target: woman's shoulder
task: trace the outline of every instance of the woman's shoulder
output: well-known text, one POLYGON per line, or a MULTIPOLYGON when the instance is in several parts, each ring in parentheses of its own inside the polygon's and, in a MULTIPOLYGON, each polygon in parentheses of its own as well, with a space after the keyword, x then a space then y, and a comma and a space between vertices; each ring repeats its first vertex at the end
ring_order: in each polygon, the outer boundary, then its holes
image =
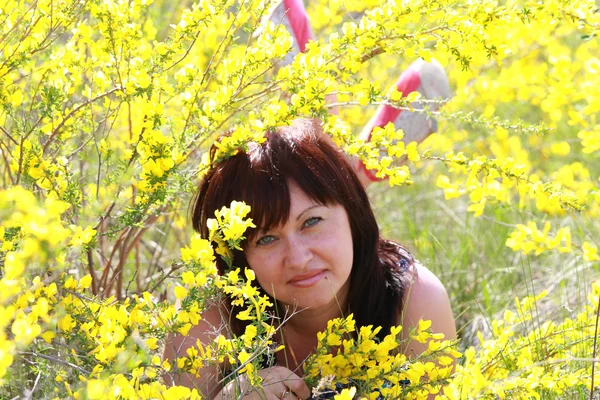
MULTIPOLYGON (((407 338, 410 334, 410 329, 418 326, 419 320, 431 320, 431 329, 433 333, 443 333, 446 339, 452 339, 456 338, 456 328, 448 294, 444 286, 437 276, 426 267, 416 260, 406 272, 407 276, 407 283, 405 289, 402 308, 399 312, 398 317, 398 324, 403 326, 403 334, 407 338)), ((426 349, 426 344, 414 343, 410 342, 412 352, 418 354, 426 349)))
POLYGON ((425 295, 428 299, 433 296, 442 300, 448 297, 445 287, 437 276, 425 266, 417 260, 415 260, 405 272, 407 285, 404 296, 406 300, 410 300, 410 296, 414 299, 425 295))

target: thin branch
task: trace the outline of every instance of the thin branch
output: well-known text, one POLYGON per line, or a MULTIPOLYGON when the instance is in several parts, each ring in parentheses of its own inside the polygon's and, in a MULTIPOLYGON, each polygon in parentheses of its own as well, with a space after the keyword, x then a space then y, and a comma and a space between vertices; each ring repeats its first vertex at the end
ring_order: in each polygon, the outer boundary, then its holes
POLYGON ((591 23, 587 20, 578 16, 573 14, 573 13, 566 11, 565 14, 575 20, 575 19, 594 29, 595 30, 599 29, 598 28, 598 26, 591 23))
MULTIPOLYGON (((103 215, 101 215, 99 220, 97 224, 92 228, 95 230, 99 229, 98 228, 109 216, 116 204, 116 203, 114 200, 108 207, 103 215)), ((117 198, 119 194, 120 193, 117 193, 117 198)))
POLYGON ((119 256, 119 263, 114 270, 113 278, 111 280, 108 285, 108 291, 112 290, 112 285, 116 279, 117 283, 116 294, 119 299, 121 298, 122 287, 123 283, 123 276, 124 266, 129 254, 138 243, 143 235, 147 230, 149 225, 153 224, 158 219, 158 215, 150 215, 143 223, 144 227, 136 231, 132 229, 128 232, 127 237, 120 243, 119 256))
POLYGON ((148 292, 153 293, 157 290, 160 285, 168 278, 170 277, 172 273, 182 268, 184 264, 180 263, 176 263, 171 266, 171 267, 170 271, 162 276, 154 285, 148 292))
MULTIPOLYGON (((144 240, 142 242, 148 249, 148 250, 153 252, 150 261, 150 267, 149 271, 152 271, 156 266, 156 269, 160 269, 160 259, 165 249, 164 245, 168 238, 173 225, 172 222, 172 218, 165 222, 166 227, 165 231, 166 231, 163 235, 163 240, 162 245, 155 242, 151 242, 155 245, 153 249, 149 249, 150 246, 145 244, 144 240)), ((146 279, 148 286, 151 282, 146 279)), ((148 287, 143 291, 147 291, 148 287)), ((149 273, 146 276, 148 279, 149 273)))
POLYGON ((37 5, 37 1, 36 1, 31 4, 31 5, 21 16, 19 19, 12 24, 12 28, 7 32, 6 32, 2 38, 0 38, 0 43, 4 42, 6 39, 12 32, 17 26, 19 26, 22 21, 32 8, 37 5))
MULTIPOLYGON (((599 324, 600 316, 600 295, 599 298, 596 313, 595 329, 594 334, 593 353, 592 358, 596 360, 597 348, 597 341, 599 324)), ((594 386, 595 361, 592 364, 591 374, 590 393, 589 399, 593 400, 594 386)))
POLYGON ((152 215, 146 219, 143 224, 145 226, 141 229, 140 229, 133 239, 132 238, 131 243, 126 249, 126 252, 128 255, 137 244, 141 238, 141 237, 148 229, 150 225, 154 223, 158 219, 158 215, 152 215))
MULTIPOLYGON (((117 249, 120 244, 124 239, 124 237, 131 229, 130 227, 126 227, 117 239, 114 245, 110 255, 104 267, 102 275, 100 279, 100 283, 104 290, 103 295, 107 293, 107 290, 109 270, 112 269, 112 261, 117 249)), ((112 209, 112 204, 110 208, 112 209)))
POLYGON ((1 126, 0 125, 0 130, 16 145, 18 146, 19 145, 17 141, 13 138, 7 130, 1 126))
POLYGON ((31 115, 34 105, 35 107, 38 103, 34 100, 38 94, 40 90, 40 87, 45 83, 46 79, 50 72, 50 69, 46 69, 43 73, 37 84, 35 89, 31 97, 32 100, 29 107, 28 114, 31 115))
MULTIPOLYGON (((253 101, 257 99, 255 98, 259 98, 266 94, 275 92, 277 90, 273 90, 273 88, 277 88, 279 84, 279 81, 272 81, 267 87, 260 92, 253 93, 248 95, 244 97, 242 97, 236 100, 237 103, 250 99, 253 101)), ((247 84, 245 88, 249 86, 252 82, 252 81, 247 84)), ((236 111, 236 113, 239 109, 239 107, 236 111)))
POLYGON ((75 369, 86 376, 88 376, 89 372, 84 369, 83 368, 71 363, 52 356, 50 356, 33 352, 21 352, 18 354, 23 355, 28 355, 45 359, 54 362, 64 365, 68 366, 75 369))
POLYGON ((99 294, 98 293, 98 283, 97 276, 95 272, 93 259, 92 250, 92 249, 89 245, 87 250, 88 270, 89 273, 92 278, 92 293, 95 295, 99 294))
MULTIPOLYGON (((375 105, 380 106, 380 105, 393 107, 399 110, 415 112, 426 113, 439 114, 439 112, 432 112, 428 110, 424 109, 418 109, 409 107, 399 106, 393 102, 383 101, 378 102, 372 102, 367 105, 375 105)), ((332 108, 341 106, 354 105, 358 105, 363 106, 357 101, 349 101, 345 102, 339 102, 326 104, 324 108, 332 108)), ((448 102, 448 100, 419 99, 418 99, 413 102, 436 104, 444 104, 448 102)))
POLYGON ((193 38, 192 42, 186 50, 182 57, 176 61, 168 67, 163 70, 163 72, 167 72, 168 71, 177 65, 188 56, 192 49, 200 34, 200 30, 198 32, 194 38, 193 38))
MULTIPOLYGON (((95 138, 96 133, 100 131, 101 128, 112 115, 116 113, 116 109, 111 111, 109 108, 106 113, 104 118, 98 123, 98 126, 86 141, 80 146, 75 150, 68 155, 67 158, 70 159, 75 155, 88 144, 91 140, 95 138)), ((90 110, 91 112, 90 120, 93 124, 93 110, 90 110)), ((98 151, 99 157, 102 154, 98 151)))
MULTIPOLYGON (((412 34, 396 35, 391 36, 387 38, 381 38, 384 40, 405 39, 412 38, 422 35, 430 34, 442 29, 449 29, 448 25, 439 25, 439 26, 423 31, 416 33, 412 34)), ((381 54, 385 53, 385 49, 381 46, 377 46, 372 50, 368 53, 362 56, 359 62, 363 63, 381 54)))
MULTIPOLYGON (((216 57, 221 50, 222 47, 228 38, 228 43, 232 41, 234 35, 230 35, 229 33, 234 21, 237 19, 237 13, 234 19, 228 28, 224 36, 216 50, 212 55, 203 74, 202 79, 200 83, 201 87, 205 82, 205 80, 208 75, 208 73, 212 66, 216 57)), ((217 66, 222 59, 221 57, 217 63, 217 66)))
POLYGON ((81 145, 76 149, 68 155, 65 157, 69 160, 85 147, 93 138, 94 140, 94 134, 92 134, 87 140, 83 141, 81 145))
POLYGON ((90 104, 115 92, 122 90, 122 87, 116 87, 93 98, 86 101, 75 108, 64 118, 52 132, 50 136, 46 142, 43 148, 42 154, 45 153, 49 145, 57 135, 59 130, 63 127, 67 120, 74 116, 78 111, 90 104))
MULTIPOLYGON (((119 263, 115 269, 114 275, 113 275, 116 280, 117 284, 116 291, 116 295, 118 300, 122 300, 122 291, 124 275, 125 268, 125 264, 127 260, 128 253, 125 249, 134 231, 132 229, 127 236, 127 237, 121 244, 119 252, 119 263)), ((112 289, 112 284, 115 280, 114 278, 109 284, 109 289, 112 289)))
POLYGON ((37 375, 32 388, 31 390, 27 391, 25 395, 25 399, 30 399, 34 398, 32 396, 35 391, 36 391, 41 375, 41 370, 40 370, 37 375))
POLYGON ((0 141, 0 145, 3 145, 7 150, 6 152, 2 151, 1 147, 0 150, 0 154, 2 154, 2 157, 4 161, 5 170, 11 183, 14 183, 14 178, 11 171, 10 166, 10 164, 8 160, 7 155, 10 154, 8 147, 3 141, 0 141))
MULTIPOLYGON (((134 272, 137 287, 137 291, 139 292, 141 287, 141 276, 140 269, 141 271, 140 264, 141 266, 140 259, 140 247, 139 242, 135 247, 135 274, 134 272)), ((126 290, 126 296, 127 298, 128 294, 129 284, 126 290)))
MULTIPOLYGON (((37 17, 39 18, 31 24, 17 42, 17 45, 12 50, 12 54, 8 55, 2 65, 0 65, 0 70, 3 70, 9 61, 13 60, 15 56, 18 52, 21 46, 24 42, 24 40, 31 32, 35 26, 40 21, 41 17, 37 17)), ((6 68, 6 72, 0 76, 0 78, 4 78, 13 68, 6 68)), ((7 45, 8 47, 8 42, 0 51, 4 52, 7 45)), ((21 53, 24 55, 26 52, 21 53)))

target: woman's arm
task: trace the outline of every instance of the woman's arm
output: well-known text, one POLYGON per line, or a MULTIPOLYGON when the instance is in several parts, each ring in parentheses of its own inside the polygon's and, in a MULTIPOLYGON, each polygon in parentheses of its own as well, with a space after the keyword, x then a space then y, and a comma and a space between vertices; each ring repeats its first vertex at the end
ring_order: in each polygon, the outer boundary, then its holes
MULTIPOLYGON (((244 399, 253 400, 265 399, 272 400, 284 398, 289 399, 307 399, 310 395, 310 390, 302 379, 287 368, 278 366, 260 370, 259 375, 263 378, 262 390, 254 389, 247 380, 245 375, 239 376, 236 380, 232 380, 224 387, 219 383, 222 377, 222 372, 227 365, 205 367, 199 371, 199 377, 187 374, 177 376, 171 375, 164 376, 167 384, 171 383, 197 389, 205 397, 209 399, 218 399, 229 400, 238 399, 239 392, 244 399)), ((225 320, 226 311, 215 306, 203 313, 199 324, 191 328, 187 336, 177 335, 171 335, 167 338, 163 358, 175 364, 178 357, 185 356, 188 348, 195 346, 198 340, 204 345, 209 345, 219 334, 230 335, 226 328, 225 320)))
POLYGON ((411 273, 410 283, 406 289, 403 301, 403 310, 398 317, 398 324, 404 327, 401 333, 402 339, 409 340, 403 351, 408 357, 416 357, 428 348, 428 343, 422 343, 410 339, 411 328, 417 327, 419 320, 432 320, 431 331, 435 333, 443 333, 446 340, 457 339, 455 322, 447 293, 443 285, 435 275, 428 269, 417 262, 416 267, 411 273))
MULTIPOLYGON (((190 329, 187 336, 177 334, 170 335, 167 337, 163 355, 163 359, 167 360, 172 364, 176 364, 177 358, 185 356, 188 348, 195 346, 198 340, 204 345, 208 345, 221 334, 228 335, 226 332, 222 332, 225 326, 223 322, 222 312, 217 305, 210 308, 202 314, 201 319, 198 324, 190 329)), ((213 365, 200 369, 198 378, 188 373, 181 375, 168 374, 164 377, 167 384, 174 384, 198 389, 199 392, 211 399, 215 398, 222 388, 219 384, 220 379, 219 366, 213 365)))

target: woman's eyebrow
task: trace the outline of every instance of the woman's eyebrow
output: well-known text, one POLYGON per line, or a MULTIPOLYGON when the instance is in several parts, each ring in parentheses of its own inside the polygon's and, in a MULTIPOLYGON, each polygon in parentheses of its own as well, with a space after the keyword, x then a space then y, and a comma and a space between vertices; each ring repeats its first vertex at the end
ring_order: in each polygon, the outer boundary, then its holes
POLYGON ((296 219, 297 221, 300 220, 303 215, 307 212, 315 208, 323 206, 320 204, 316 204, 307 208, 298 215, 296 219))

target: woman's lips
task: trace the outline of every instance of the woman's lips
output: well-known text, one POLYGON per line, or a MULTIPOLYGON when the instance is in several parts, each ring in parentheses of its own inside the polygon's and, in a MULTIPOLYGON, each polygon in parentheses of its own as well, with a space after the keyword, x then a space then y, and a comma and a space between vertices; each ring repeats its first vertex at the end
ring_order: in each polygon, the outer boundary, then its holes
POLYGON ((296 287, 302 288, 306 288, 314 285, 320 281, 325 275, 325 269, 321 269, 304 274, 294 276, 288 283, 296 287))

